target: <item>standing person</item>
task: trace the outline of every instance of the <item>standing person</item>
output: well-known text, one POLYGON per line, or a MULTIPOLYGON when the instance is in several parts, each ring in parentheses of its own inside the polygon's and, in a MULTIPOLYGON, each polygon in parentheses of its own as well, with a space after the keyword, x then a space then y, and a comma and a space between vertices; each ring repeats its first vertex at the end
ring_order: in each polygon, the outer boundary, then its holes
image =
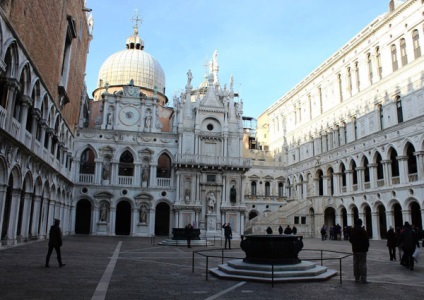
POLYGON ((66 266, 62 262, 60 247, 62 246, 62 232, 60 226, 60 220, 58 219, 54 219, 54 225, 51 226, 49 234, 48 253, 46 257, 46 262, 45 267, 48 268, 49 266, 49 262, 53 249, 55 249, 57 255, 57 259, 60 267, 66 266))
POLYGON ((296 229, 295 224, 292 228, 292 234, 295 235, 297 234, 297 227, 296 229))
POLYGON ((287 226, 284 231, 284 234, 292 234, 292 228, 291 230, 290 225, 287 225, 287 226))
POLYGON ((190 248, 191 248, 191 239, 193 235, 194 230, 192 225, 191 224, 190 222, 185 228, 185 233, 187 240, 187 247, 190 248))
POLYGON ((396 254, 397 240, 395 232, 393 227, 391 226, 390 226, 388 231, 387 232, 387 245, 389 252, 390 260, 393 261, 393 260, 396 261, 396 254))
POLYGON ((401 262, 402 266, 403 265, 411 270, 414 270, 414 260, 412 256, 417 246, 418 248, 419 246, 419 242, 416 235, 415 231, 414 231, 408 221, 404 223, 404 228, 400 236, 400 244, 404 253, 401 262))
POLYGON ((354 226, 351 231, 349 237, 349 241, 352 245, 353 259, 353 268, 355 280, 357 282, 361 281, 363 283, 368 283, 367 278, 367 269, 366 260, 367 254, 369 247, 369 240, 368 235, 365 229, 362 225, 362 220, 358 218, 355 222, 354 226))
POLYGON ((231 223, 224 223, 222 227, 224 229, 225 243, 225 249, 227 249, 227 241, 228 243, 228 248, 231 249, 231 248, 232 230, 230 224, 231 223))
POLYGON ((280 225, 278 229, 279 234, 282 234, 283 233, 283 229, 281 225, 280 225))
POLYGON ((325 224, 322 226, 320 233, 321 232, 322 241, 324 241, 326 238, 327 232, 326 232, 327 230, 325 224))

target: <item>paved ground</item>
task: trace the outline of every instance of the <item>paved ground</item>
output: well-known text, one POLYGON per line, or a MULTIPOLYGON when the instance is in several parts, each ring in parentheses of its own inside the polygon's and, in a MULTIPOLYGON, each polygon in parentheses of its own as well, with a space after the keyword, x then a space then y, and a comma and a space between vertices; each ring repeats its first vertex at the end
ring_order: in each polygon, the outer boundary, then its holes
MULTIPOLYGON (((161 246, 156 244, 163 239, 157 237, 153 244, 149 238, 71 236, 64 238, 62 254, 65 267, 59 269, 54 252, 51 259, 50 268, 45 268, 44 263, 47 250, 47 241, 37 241, 10 248, 0 248, 0 299, 100 299, 233 299, 362 299, 419 299, 424 294, 424 255, 422 264, 417 264, 414 271, 407 270, 397 262, 389 261, 385 241, 371 241, 371 247, 368 257, 368 279, 370 284, 354 283, 350 257, 344 261, 342 267, 343 281, 341 285, 338 276, 324 282, 300 283, 281 283, 274 285, 263 283, 221 280, 209 275, 206 281, 206 260, 196 255, 194 272, 192 272, 192 262, 193 250, 219 248, 220 244, 209 248, 198 246, 189 249, 184 246, 161 246)), ((322 241, 318 239, 304 239, 305 249, 324 249, 336 251, 350 252, 350 244, 346 241, 322 241)), ((243 257, 243 252, 236 247, 237 241, 233 241, 233 249, 227 255, 243 257)), ((326 266, 339 270, 338 263, 327 261, 326 266)), ((209 268, 219 265, 219 260, 209 259, 209 268)))

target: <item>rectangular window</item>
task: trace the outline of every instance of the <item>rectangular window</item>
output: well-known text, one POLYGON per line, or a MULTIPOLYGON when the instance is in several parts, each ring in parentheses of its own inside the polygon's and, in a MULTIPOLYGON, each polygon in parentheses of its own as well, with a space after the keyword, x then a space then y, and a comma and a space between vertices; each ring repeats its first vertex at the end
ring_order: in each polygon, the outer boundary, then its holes
POLYGON ((300 217, 296 216, 294 218, 294 224, 299 224, 299 218, 300 217))
POLYGON ((305 225, 306 223, 306 218, 307 217, 303 216, 301 218, 301 224, 305 225))
POLYGON ((216 182, 216 175, 207 175, 207 182, 216 182))

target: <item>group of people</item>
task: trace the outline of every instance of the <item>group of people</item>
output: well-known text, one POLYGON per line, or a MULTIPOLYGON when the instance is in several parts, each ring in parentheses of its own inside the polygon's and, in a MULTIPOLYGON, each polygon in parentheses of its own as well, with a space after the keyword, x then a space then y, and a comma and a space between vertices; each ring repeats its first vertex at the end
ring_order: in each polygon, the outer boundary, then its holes
POLYGON ((409 269, 412 270, 414 269, 415 255, 415 251, 420 247, 419 242, 423 237, 422 231, 418 228, 412 225, 408 222, 405 222, 403 227, 396 228, 396 231, 391 225, 387 233, 387 245, 389 252, 389 256, 391 261, 396 261, 396 249, 398 249, 398 252, 400 264, 409 269))
MULTIPOLYGON (((288 235, 292 234, 295 235, 297 234, 297 229, 293 224, 293 227, 290 227, 290 225, 287 225, 285 229, 280 225, 278 229, 279 234, 283 234, 283 233, 288 235)), ((267 231, 267 234, 272 234, 272 230, 271 227, 268 227, 266 231, 267 231)))
MULTIPOLYGON (((389 256, 391 261, 396 261, 396 248, 398 248, 400 264, 409 269, 414 271, 414 264, 416 257, 417 248, 420 248, 419 241, 422 237, 422 233, 419 229, 407 222, 405 222, 402 228, 397 228, 396 232, 393 227, 390 225, 387 235, 387 246, 389 250, 389 256)), ((367 272, 366 259, 369 246, 369 239, 368 234, 362 224, 362 219, 356 219, 354 226, 349 232, 349 241, 352 245, 353 259, 353 268, 355 281, 358 282, 368 283, 367 278, 367 272)))
POLYGON ((352 227, 348 226, 344 226, 343 228, 338 224, 334 226, 330 226, 328 230, 325 224, 321 227, 321 237, 323 241, 327 239, 328 238, 331 240, 341 240, 343 233, 343 239, 345 240, 349 240, 349 233, 352 227))

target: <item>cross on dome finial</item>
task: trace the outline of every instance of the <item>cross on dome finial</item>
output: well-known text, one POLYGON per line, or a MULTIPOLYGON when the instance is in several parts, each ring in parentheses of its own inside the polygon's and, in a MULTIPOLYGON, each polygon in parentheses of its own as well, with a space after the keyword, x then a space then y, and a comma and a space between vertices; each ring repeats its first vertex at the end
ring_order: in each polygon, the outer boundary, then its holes
POLYGON ((134 15, 131 19, 132 22, 133 20, 134 26, 133 24, 134 31, 134 35, 138 35, 138 25, 139 21, 141 25, 142 21, 142 18, 138 16, 138 9, 136 9, 135 12, 135 17, 134 15))

